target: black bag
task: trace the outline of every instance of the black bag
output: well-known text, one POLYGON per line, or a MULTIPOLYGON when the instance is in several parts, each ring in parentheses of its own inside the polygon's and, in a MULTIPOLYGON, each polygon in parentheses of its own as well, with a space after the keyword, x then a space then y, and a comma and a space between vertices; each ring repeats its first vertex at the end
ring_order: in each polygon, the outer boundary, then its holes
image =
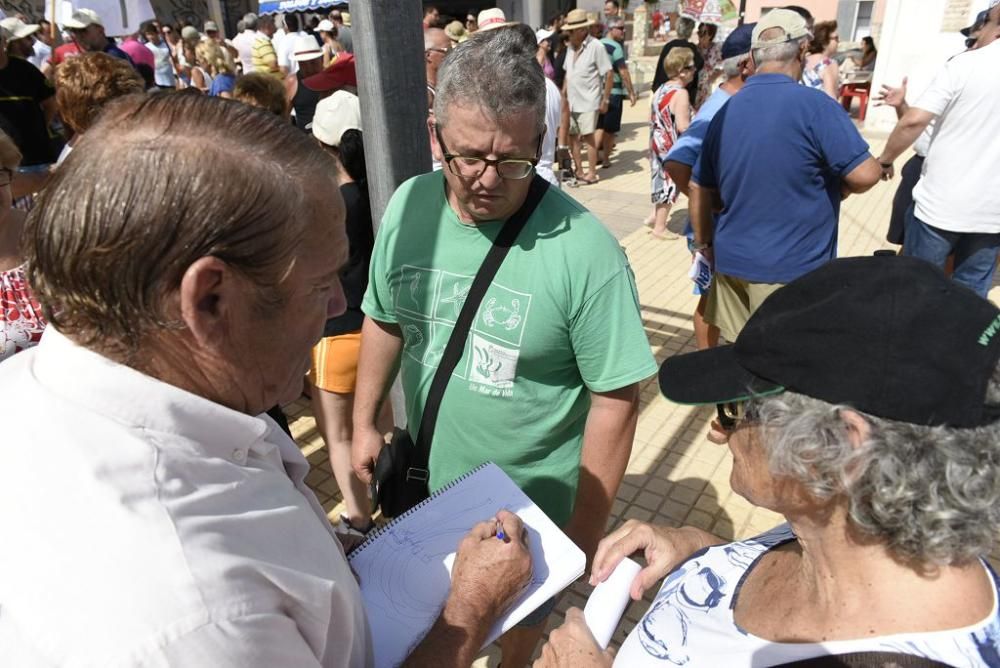
POLYGON ((389 444, 382 448, 377 459, 373 476, 372 495, 374 505, 381 508, 383 516, 390 518, 399 516, 428 497, 428 465, 432 438, 442 398, 452 373, 462 355, 469 330, 488 287, 495 276, 507 253, 547 190, 549 183, 536 174, 533 178, 526 199, 519 209, 503 226, 475 277, 436 371, 428 395, 416 440, 406 430, 396 429, 389 444))

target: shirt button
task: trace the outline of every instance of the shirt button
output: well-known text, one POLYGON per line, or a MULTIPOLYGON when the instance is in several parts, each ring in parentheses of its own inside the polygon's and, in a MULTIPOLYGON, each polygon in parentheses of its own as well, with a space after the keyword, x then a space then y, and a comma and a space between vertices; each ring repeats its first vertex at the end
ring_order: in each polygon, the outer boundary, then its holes
POLYGON ((232 456, 235 461, 241 463, 246 460, 246 452, 241 449, 235 449, 232 456))

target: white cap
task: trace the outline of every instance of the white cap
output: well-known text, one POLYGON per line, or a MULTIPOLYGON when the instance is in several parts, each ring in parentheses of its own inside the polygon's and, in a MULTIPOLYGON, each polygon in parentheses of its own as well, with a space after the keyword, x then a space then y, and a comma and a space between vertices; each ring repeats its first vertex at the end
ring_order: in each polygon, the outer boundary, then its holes
POLYGON ((322 143, 332 146, 338 146, 345 131, 353 129, 361 131, 361 119, 359 99, 356 95, 343 90, 338 90, 328 97, 320 101, 317 105, 312 124, 312 134, 322 143))
POLYGON ((291 59, 297 62, 306 61, 322 57, 323 52, 320 46, 316 40, 311 34, 297 37, 294 43, 291 59))
POLYGON ((21 39, 29 36, 38 31, 40 26, 37 24, 27 24, 17 17, 8 17, 0 21, 0 26, 3 30, 3 37, 11 41, 21 39))
POLYGON ((328 19, 323 19, 319 24, 317 28, 318 31, 333 32, 336 30, 335 25, 328 19))
POLYGON ((71 30, 76 29, 84 29, 91 25, 98 25, 103 27, 103 23, 98 15, 94 10, 82 8, 73 11, 69 19, 64 22, 64 27, 71 30))
POLYGON ((536 42, 540 44, 543 41, 551 37, 555 32, 551 30, 547 30, 543 28, 537 30, 535 34, 536 38, 536 42))

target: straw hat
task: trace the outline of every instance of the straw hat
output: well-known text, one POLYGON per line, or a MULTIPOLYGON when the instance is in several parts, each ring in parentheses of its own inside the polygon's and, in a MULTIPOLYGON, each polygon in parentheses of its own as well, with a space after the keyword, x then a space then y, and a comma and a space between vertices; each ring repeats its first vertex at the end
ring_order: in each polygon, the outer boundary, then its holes
POLYGON ((482 31, 495 29, 510 25, 506 18, 505 14, 502 9, 496 8, 489 8, 479 12, 477 19, 478 30, 482 31))
POLYGON ((589 17, 587 12, 582 9, 572 9, 567 15, 562 25, 561 30, 566 32, 581 28, 589 27, 597 22, 589 17))
POLYGON ((464 42, 468 38, 466 30, 463 24, 460 21, 456 20, 449 23, 444 29, 445 32, 452 41, 458 43, 464 42))

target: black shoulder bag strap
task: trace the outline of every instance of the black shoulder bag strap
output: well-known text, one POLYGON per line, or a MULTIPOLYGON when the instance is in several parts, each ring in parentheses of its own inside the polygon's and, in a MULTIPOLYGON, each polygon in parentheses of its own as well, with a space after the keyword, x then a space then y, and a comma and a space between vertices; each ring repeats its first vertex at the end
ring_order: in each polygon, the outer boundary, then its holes
POLYGON ((495 239, 491 248, 476 275, 466 298, 433 379, 427 398, 418 432, 414 440, 415 448, 412 464, 407 473, 407 480, 428 480, 428 465, 432 439, 442 399, 452 373, 462 356, 469 331, 488 288, 505 258, 524 226, 547 191, 549 184, 546 180, 536 174, 533 178, 526 198, 523 204, 505 224, 495 239))

